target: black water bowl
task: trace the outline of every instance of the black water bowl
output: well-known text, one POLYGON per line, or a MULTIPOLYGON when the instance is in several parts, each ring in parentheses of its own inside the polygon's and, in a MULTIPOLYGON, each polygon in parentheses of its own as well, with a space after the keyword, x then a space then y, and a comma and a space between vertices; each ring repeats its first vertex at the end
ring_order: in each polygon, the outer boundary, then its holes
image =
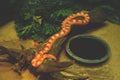
POLYGON ((71 37, 68 41, 66 45, 66 51, 69 55, 70 56, 74 59, 80 62, 85 63, 92 63, 92 64, 96 63, 100 63, 105 61, 109 58, 110 54, 110 49, 107 43, 101 39, 97 37, 90 35, 78 35, 71 37))

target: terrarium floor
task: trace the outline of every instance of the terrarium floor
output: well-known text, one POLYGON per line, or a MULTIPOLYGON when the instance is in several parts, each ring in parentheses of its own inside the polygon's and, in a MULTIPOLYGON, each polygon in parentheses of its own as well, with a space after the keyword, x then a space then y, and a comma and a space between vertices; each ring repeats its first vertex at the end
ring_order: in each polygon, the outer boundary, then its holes
MULTIPOLYGON (((120 78, 120 69, 119 71, 120 63, 119 61, 120 57, 120 39, 120 25, 113 24, 109 22, 106 22, 106 25, 103 27, 93 31, 89 32, 90 35, 94 35, 101 38, 107 42, 111 49, 111 55, 108 61, 101 65, 95 66, 87 66, 80 64, 76 63, 67 69, 75 73, 77 73, 83 75, 88 75, 89 77, 89 79, 87 80, 119 80, 120 78)), ((32 40, 28 40, 24 41, 19 39, 15 30, 15 26, 14 21, 12 21, 0 27, 0 42, 5 43, 0 45, 3 45, 14 48, 20 48, 21 43, 25 48, 29 48, 33 46, 33 42, 32 40), (17 43, 17 44, 14 43, 18 42, 17 43), (9 42, 10 41, 12 42, 9 42)), ((12 66, 12 64, 5 62, 0 62, 0 80, 37 80, 36 77, 32 75, 29 71, 29 70, 24 71, 22 75, 20 76, 16 73, 11 70, 12 66)), ((67 61, 71 60, 66 54, 65 50, 63 49, 60 55, 60 61, 67 61)))

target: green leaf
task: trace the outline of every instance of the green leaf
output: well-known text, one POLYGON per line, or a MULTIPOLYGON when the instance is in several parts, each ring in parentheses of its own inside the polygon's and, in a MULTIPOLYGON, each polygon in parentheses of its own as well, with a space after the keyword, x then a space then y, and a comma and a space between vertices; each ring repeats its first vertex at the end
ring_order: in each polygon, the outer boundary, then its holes
POLYGON ((27 20, 33 17, 34 15, 30 13, 24 13, 24 20, 27 20))
POLYGON ((56 11, 50 15, 50 19, 54 20, 55 21, 62 22, 63 19, 73 13, 73 11, 69 9, 61 9, 56 11))

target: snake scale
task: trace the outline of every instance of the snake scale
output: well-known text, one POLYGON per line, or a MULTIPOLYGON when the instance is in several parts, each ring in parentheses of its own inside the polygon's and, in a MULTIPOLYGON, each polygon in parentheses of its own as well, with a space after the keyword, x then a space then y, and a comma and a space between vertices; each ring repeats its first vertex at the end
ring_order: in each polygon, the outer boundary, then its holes
POLYGON ((45 58, 50 58, 55 59, 57 58, 53 55, 48 53, 54 43, 57 39, 67 35, 67 33, 68 35, 71 29, 72 25, 76 24, 81 25, 85 25, 89 23, 90 21, 90 17, 87 11, 80 11, 82 12, 75 13, 71 15, 66 18, 65 17, 65 21, 64 19, 63 22, 61 24, 61 30, 57 33, 53 34, 48 40, 44 48, 41 50, 39 52, 32 60, 31 63, 33 67, 38 67, 41 63, 42 65, 42 61, 43 62, 45 58))

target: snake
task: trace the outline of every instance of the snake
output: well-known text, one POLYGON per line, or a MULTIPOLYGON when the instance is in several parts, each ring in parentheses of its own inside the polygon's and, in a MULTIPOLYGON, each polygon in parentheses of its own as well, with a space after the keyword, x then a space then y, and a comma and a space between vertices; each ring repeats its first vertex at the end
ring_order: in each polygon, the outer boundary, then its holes
POLYGON ((40 50, 36 56, 32 59, 31 64, 33 67, 37 67, 41 65, 43 63, 44 59, 49 58, 56 60, 56 57, 53 55, 49 53, 48 53, 55 41, 60 38, 65 36, 70 33, 70 32, 72 25, 77 25, 75 24, 80 25, 85 25, 89 23, 90 21, 90 17, 88 12, 86 11, 79 11, 81 12, 74 13, 64 19, 61 24, 61 30, 60 31, 56 33, 51 36, 50 37, 47 41, 45 47, 41 50, 40 50))

